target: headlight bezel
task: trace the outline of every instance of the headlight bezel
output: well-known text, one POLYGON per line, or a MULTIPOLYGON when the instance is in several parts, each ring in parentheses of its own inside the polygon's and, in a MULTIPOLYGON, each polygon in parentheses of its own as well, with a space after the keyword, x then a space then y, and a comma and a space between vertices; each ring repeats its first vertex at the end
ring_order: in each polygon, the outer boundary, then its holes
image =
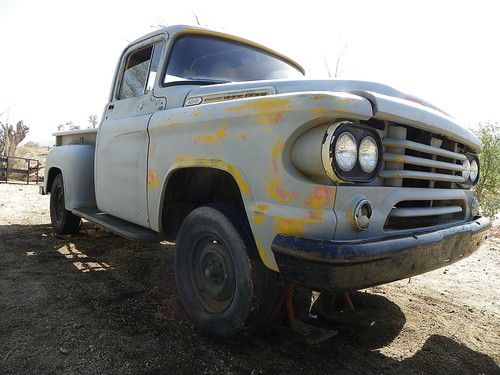
MULTIPOLYGON (((462 166, 465 162, 467 162, 469 166, 468 170, 467 177, 463 182, 458 183, 459 186, 465 189, 469 189, 473 187, 473 186, 477 184, 480 178, 480 167, 479 158, 477 154, 466 152, 465 154, 466 158, 467 159, 461 162, 462 166), (477 174, 476 178, 472 181, 471 174, 471 166, 473 161, 475 161, 477 165, 477 174)), ((463 176, 463 171, 457 173, 457 175, 464 177, 463 176)))
POLYGON ((329 178, 335 182, 344 183, 367 183, 372 181, 376 178, 382 167, 383 161, 383 151, 382 142, 379 134, 376 130, 365 125, 348 121, 340 121, 329 126, 324 136, 322 148, 322 158, 324 170, 329 178), (344 171, 339 165, 335 157, 335 153, 336 143, 340 136, 344 132, 350 133, 356 141, 357 151, 356 160, 352 169, 348 171, 344 171), (376 166, 371 173, 364 172, 359 161, 359 147, 362 140, 368 136, 373 137, 378 149, 378 157, 376 166))
POLYGON ((471 160, 469 160, 471 166, 469 176, 469 180, 471 181, 472 185, 476 185, 479 180, 480 176, 480 166, 479 159, 477 155, 470 155, 472 156, 471 160), (472 163, 475 162, 477 169, 476 177, 473 180, 472 177, 472 173, 471 175, 472 167, 472 163))

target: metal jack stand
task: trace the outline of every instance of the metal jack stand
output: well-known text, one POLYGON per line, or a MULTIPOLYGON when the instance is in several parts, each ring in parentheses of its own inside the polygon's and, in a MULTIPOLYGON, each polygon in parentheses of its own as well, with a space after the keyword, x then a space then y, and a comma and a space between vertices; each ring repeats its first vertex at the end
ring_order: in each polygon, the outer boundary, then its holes
POLYGON ((291 329, 295 332, 299 334, 306 343, 312 345, 321 343, 329 339, 338 333, 338 331, 313 326, 296 319, 294 314, 293 301, 294 284, 290 282, 286 282, 284 286, 282 295, 280 301, 271 314, 271 320, 275 320, 281 311, 285 310, 288 322, 291 329))

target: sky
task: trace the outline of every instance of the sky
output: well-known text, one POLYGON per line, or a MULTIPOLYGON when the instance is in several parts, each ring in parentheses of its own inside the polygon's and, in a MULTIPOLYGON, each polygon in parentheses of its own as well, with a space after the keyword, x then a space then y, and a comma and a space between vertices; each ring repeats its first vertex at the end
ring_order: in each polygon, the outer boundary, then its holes
POLYGON ((268 46, 289 56, 301 63, 311 78, 328 78, 327 65, 333 75, 337 59, 341 55, 340 78, 365 80, 385 83, 405 92, 419 96, 448 112, 466 127, 473 128, 481 121, 500 121, 500 1, 425 1, 268 1, 170 1, 166 0, 118 1, 56 1, 0 0, 0 121, 16 122, 22 119, 30 128, 28 139, 52 145, 51 135, 59 124, 70 121, 84 128, 89 127, 88 116, 95 113, 100 118, 108 98, 111 83, 119 56, 128 43, 162 25, 185 24, 196 25, 195 13, 202 26, 247 38, 268 46))

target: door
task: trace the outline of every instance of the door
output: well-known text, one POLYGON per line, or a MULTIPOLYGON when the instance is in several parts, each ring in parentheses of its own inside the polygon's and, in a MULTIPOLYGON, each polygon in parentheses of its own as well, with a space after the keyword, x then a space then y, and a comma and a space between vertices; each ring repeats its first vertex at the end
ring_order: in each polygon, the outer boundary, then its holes
POLYGON ((162 107, 163 99, 153 97, 153 88, 163 48, 164 41, 153 43, 143 43, 124 54, 110 102, 106 105, 105 114, 98 133, 96 145, 95 175, 96 198, 98 207, 101 211, 145 227, 149 227, 146 186, 147 176, 147 157, 149 144, 148 129, 148 123, 153 113, 162 107))

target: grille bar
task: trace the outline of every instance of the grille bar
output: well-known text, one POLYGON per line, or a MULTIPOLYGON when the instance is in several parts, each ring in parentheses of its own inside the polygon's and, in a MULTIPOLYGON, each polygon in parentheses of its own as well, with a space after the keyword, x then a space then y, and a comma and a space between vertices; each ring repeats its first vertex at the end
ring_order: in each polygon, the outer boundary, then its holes
POLYGON ((423 180, 443 181, 450 182, 461 183, 466 182, 462 176, 455 175, 451 175, 429 172, 416 171, 408 170, 383 170, 379 173, 379 177, 385 179, 399 179, 403 178, 423 180))
POLYGON ((415 142, 402 139, 387 138, 383 140, 385 146, 404 148, 444 157, 451 159, 454 159, 462 161, 466 160, 466 156, 462 154, 450 151, 437 147, 415 142))
POLYGON ((394 163, 405 164, 409 164, 428 167, 434 168, 445 169, 456 171, 463 171, 466 169, 460 164, 456 164, 438 161, 431 159, 421 158, 412 156, 404 155, 400 155, 386 152, 384 155, 384 161, 389 161, 394 163))
POLYGON ((462 207, 458 206, 445 206, 441 207, 422 207, 400 208, 393 208, 389 215, 391 217, 401 217, 399 218, 413 217, 432 216, 459 213, 463 211, 462 207))

